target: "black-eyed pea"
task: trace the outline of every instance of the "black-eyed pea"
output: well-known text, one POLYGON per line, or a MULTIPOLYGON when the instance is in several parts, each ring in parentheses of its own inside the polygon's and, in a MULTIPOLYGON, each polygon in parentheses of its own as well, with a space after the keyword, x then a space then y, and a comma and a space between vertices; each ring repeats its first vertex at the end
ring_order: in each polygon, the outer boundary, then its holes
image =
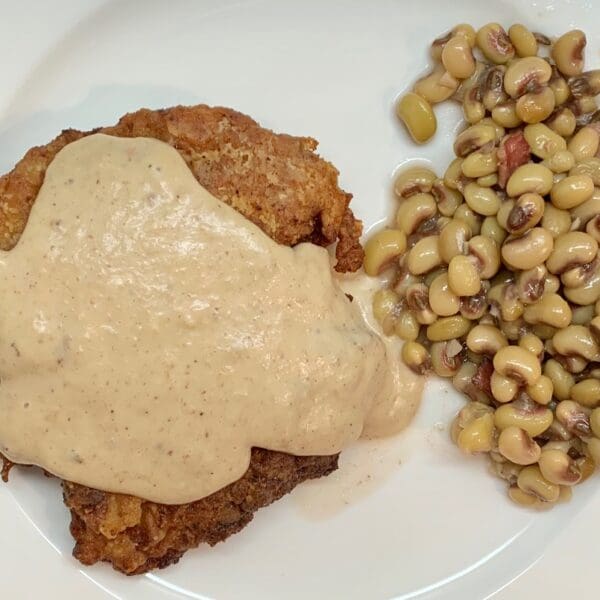
POLYGON ((540 364, 536 356, 524 349, 518 346, 507 346, 500 349, 495 355, 493 359, 494 368, 502 375, 509 377, 524 385, 531 385, 537 382, 542 373, 540 364))
POLYGON ((461 255, 465 253, 467 249, 466 243, 471 237, 471 230, 469 226, 465 221, 458 219, 454 219, 441 230, 439 238, 439 248, 440 254, 444 262, 449 263, 454 256, 461 255))
POLYGON ((472 328, 469 332, 466 340, 467 346, 471 351, 476 353, 490 356, 494 356, 498 350, 508 345, 508 341, 504 335, 497 327, 479 324, 472 328))
POLYGON ((498 167, 496 150, 493 150, 488 152, 478 151, 472 153, 462 160, 461 168, 463 175, 469 178, 477 178, 489 175, 496 172, 498 167))
POLYGON ((587 367, 587 362, 585 358, 578 356, 561 356, 555 351, 551 353, 548 349, 548 353, 553 354, 553 356, 558 357, 562 360, 566 369, 570 372, 577 375, 583 372, 587 367))
POLYGON ((457 295, 453 293, 449 286, 448 277, 447 273, 442 273, 434 279, 429 288, 429 303, 433 311, 440 316, 451 316, 459 313, 460 303, 460 299, 457 295))
POLYGON ((430 193, 433 185, 436 180, 436 175, 432 170, 425 167, 412 167, 407 169, 402 170, 395 179, 394 188, 395 195, 401 198, 407 198, 418 193, 430 193))
POLYGON ((569 140, 568 149, 572 154, 577 163, 596 156, 600 143, 600 135, 595 127, 586 126, 582 128, 569 140))
POLYGON ((478 235, 480 232, 482 219, 479 215, 475 214, 467 204, 463 203, 456 210, 454 215, 454 219, 460 220, 464 222, 468 225, 472 235, 478 235))
POLYGON ((418 80, 413 87, 413 92, 430 104, 434 104, 442 102, 451 97, 456 91, 459 84, 458 80, 448 73, 442 65, 436 65, 433 71, 428 75, 418 80))
POLYGON ((508 195, 513 198, 519 197, 523 194, 530 192, 536 193, 543 196, 549 193, 552 188, 553 182, 553 174, 551 170, 540 164, 529 163, 520 166, 511 175, 507 183, 506 190, 508 195))
POLYGON ((562 328, 567 326, 571 323, 572 315, 572 311, 568 303, 558 294, 553 294, 549 293, 542 296, 538 302, 526 306, 524 312, 523 316, 526 322, 530 324, 535 324, 542 323, 557 328, 562 328))
POLYGON ((587 201, 592 197, 594 190, 593 180, 587 175, 571 175, 564 178, 553 186, 551 192, 551 200, 553 205, 557 208, 567 210, 574 208, 587 201))
POLYGON ((466 425, 458 435, 457 440, 457 446, 464 452, 468 454, 472 454, 488 452, 492 449, 493 444, 494 426, 494 420, 492 415, 488 413, 475 419, 466 425))
POLYGON ((481 225, 481 235, 493 240, 500 247, 508 235, 505 229, 501 227, 496 217, 490 216, 484 219, 481 225))
POLYGON ((598 109, 597 103, 595 97, 591 96, 582 96, 580 97, 572 98, 568 105, 568 106, 572 111, 575 116, 576 123, 579 127, 584 126, 593 121, 594 115, 598 109))
POLYGON ((498 450, 505 458, 514 463, 520 465, 528 465, 535 464, 538 460, 542 452, 540 447, 525 430, 515 426, 509 426, 500 432, 498 440, 498 450))
POLYGON ((545 262, 551 254, 554 246, 554 241, 550 233, 544 229, 539 227, 534 227, 522 236, 518 237, 510 237, 503 243, 501 251, 502 257, 504 261, 509 267, 519 270, 524 270, 531 269, 545 262))
POLYGON ((407 266, 410 272, 414 275, 421 275, 428 272, 442 264, 442 259, 439 252, 439 236, 434 235, 421 238, 409 251, 407 261, 407 266))
POLYGON ((404 124, 414 141, 420 144, 429 140, 435 134, 437 127, 437 120, 430 104, 426 99, 415 93, 409 92, 403 96, 399 101, 396 108, 397 115, 404 124))
POLYGON ((487 146, 495 141, 495 130, 493 126, 477 124, 469 127, 460 133, 457 137, 454 143, 454 151, 457 157, 464 158, 473 152, 487 146))
POLYGON ((589 96, 597 96, 600 92, 600 70, 596 69, 582 73, 581 75, 575 76, 570 78, 568 83, 571 92, 574 97, 589 96))
POLYGON ((545 288, 547 271, 544 265, 537 265, 531 269, 520 271, 517 276, 516 285, 517 294, 523 304, 532 304, 537 302, 545 292, 545 288))
POLYGON ((566 298, 572 303, 580 305, 586 305, 596 303, 600 297, 600 268, 596 268, 595 272, 592 272, 584 285, 580 287, 571 288, 565 287, 563 291, 566 298))
POLYGON ((542 163, 556 174, 568 173, 575 165, 575 160, 572 154, 567 150, 560 150, 546 159, 542 163))
POLYGON ((377 275, 389 266, 405 251, 407 242, 405 234, 401 231, 394 229, 384 229, 369 239, 365 245, 365 249, 364 268, 366 273, 371 276, 377 275))
POLYGON ((591 411, 588 409, 571 400, 563 400, 557 405, 555 410, 556 418, 569 432, 578 437, 585 439, 591 436, 592 432, 590 424, 590 417, 591 411))
POLYGON ((532 465, 524 468, 519 474, 517 484, 520 490, 525 493, 533 496, 542 502, 554 503, 558 500, 560 493, 560 489, 559 485, 549 482, 542 474, 538 466, 532 465))
POLYGON ((581 479, 581 471, 573 459, 568 454, 558 450, 544 450, 539 457, 539 465, 540 471, 546 480, 555 484, 569 486, 576 485, 581 479))
POLYGON ((436 180, 432 187, 431 193, 433 196, 437 205, 437 209, 444 217, 452 217, 458 207, 459 207, 463 200, 462 194, 458 191, 449 187, 444 184, 443 180, 436 180))
POLYGON ((444 317, 437 320, 427 327, 427 337, 430 341, 435 342, 446 341, 463 337, 467 334, 472 324, 469 320, 460 315, 453 315, 455 316, 444 317))
POLYGON ((600 300, 597 300, 594 306, 595 314, 596 316, 600 316, 600 300))
POLYGON ((463 99, 463 114, 467 122, 473 125, 477 123, 485 117, 486 110, 481 98, 480 86, 475 83, 466 88, 463 99))
MULTIPOLYGON (((595 408, 600 405, 600 380, 593 378, 587 378, 576 383, 571 389, 570 395, 573 400, 584 407, 591 408, 595 408)), ((596 430, 600 432, 600 428, 596 430)), ((600 419, 598 422, 600 426, 600 419)))
POLYGON ((557 152, 567 150, 567 144, 565 139, 553 131, 543 123, 528 124, 523 131, 524 136, 530 147, 532 153, 542 159, 549 159, 554 156, 557 152))
POLYGON ((559 499, 558 497, 557 503, 567 503, 571 501, 573 494, 571 486, 567 486, 561 485, 560 488, 559 499))
POLYGON ((593 276, 595 271, 600 267, 600 253, 591 261, 582 265, 575 266, 563 272, 560 277, 565 288, 580 288, 585 285, 593 276))
POLYGON ((490 386, 492 394, 495 400, 500 403, 505 403, 512 402, 517 396, 519 389, 519 384, 514 380, 508 377, 503 376, 496 371, 494 371, 491 376, 490 381, 490 386))
POLYGON ((552 340, 555 350, 563 356, 570 357, 579 357, 590 362, 600 361, 600 347, 598 343, 594 338, 589 328, 579 325, 571 325, 556 332, 552 340))
POLYGON ((554 239, 570 231, 572 222, 571 219, 571 214, 566 210, 559 209, 550 203, 546 203, 542 220, 542 227, 548 231, 554 239))
POLYGON ((492 173, 492 174, 485 176, 477 178, 475 181, 479 186, 484 187, 492 187, 498 185, 498 177, 497 173, 492 173))
POLYGON ((408 285, 405 292, 406 303, 408 308, 415 316, 418 322, 423 325, 428 325, 432 323, 437 319, 437 315, 431 309, 428 298, 429 294, 427 286, 422 283, 413 283, 408 285))
POLYGON ((472 296, 461 297, 460 302, 460 312, 462 316, 471 320, 485 319, 488 308, 487 293, 489 290, 489 282, 484 281, 479 292, 472 296))
POLYGON ((474 212, 484 216, 492 216, 496 214, 500 208, 501 202, 500 198, 494 190, 488 187, 482 187, 475 183, 469 183, 464 190, 464 194, 465 200, 468 205, 474 212))
POLYGON ((588 325, 594 316, 594 306, 590 305, 584 306, 572 307, 572 315, 571 324, 578 325, 588 325))
MULTIPOLYGON (((592 336, 599 345, 600 343, 600 316, 595 316, 597 317, 592 318, 588 325, 590 332, 592 336)), ((597 306, 596 309, 597 311, 597 306)))
POLYGON ((431 193, 417 193, 402 201, 396 214, 396 226, 407 235, 414 233, 421 224, 435 215, 437 211, 437 206, 434 197, 431 193))
POLYGON ((577 124, 575 115, 571 109, 567 107, 562 107, 555 112, 546 122, 546 123, 554 132, 563 137, 570 137, 574 132, 577 124))
POLYGON ((517 113, 516 106, 516 102, 513 100, 506 100, 495 105, 491 112, 493 120, 504 128, 511 128, 518 127, 522 122, 522 120, 517 113))
MULTIPOLYGON (((597 438, 600 438, 600 409, 596 408, 591 412, 589 419, 590 421, 590 426, 593 433, 597 438)), ((595 461, 600 465, 600 460, 595 461)), ((600 458, 600 452, 597 457, 600 458)))
POLYGON ((541 339, 531 332, 527 332, 519 338, 518 345, 522 348, 530 352, 539 359, 541 359, 544 351, 544 344, 541 339))
POLYGON ((552 75, 552 69, 549 63, 540 57, 534 56, 530 57, 516 59, 509 64, 504 77, 504 87, 507 94, 514 98, 519 98, 531 90, 539 89, 547 84, 552 75))
POLYGON ((504 64, 514 57, 515 51, 508 35, 502 26, 497 23, 489 23, 480 28, 477 32, 476 37, 477 44, 487 59, 496 64, 504 64))
POLYGON ((526 508, 540 508, 541 502, 536 496, 529 493, 523 491, 516 485, 511 485, 508 489, 508 496, 513 502, 519 506, 526 508))
POLYGON ((415 315, 410 310, 403 310, 398 315, 394 321, 394 333, 401 339, 405 341, 413 341, 417 339, 419 334, 420 325, 415 315))
POLYGON ((555 275, 547 273, 545 279, 544 288, 544 292, 549 293, 556 293, 560 288, 560 279, 555 275))
POLYGON ((437 376, 448 378, 454 377, 459 370, 463 362, 462 353, 463 348, 461 344, 457 339, 432 343, 430 350, 432 367, 437 376))
POLYGON ((377 291, 373 296, 372 307, 373 314, 378 323, 382 326, 383 331, 387 335, 391 334, 393 327, 393 319, 400 303, 400 298, 397 293, 389 289, 384 288, 377 291))
MULTIPOLYGON (((472 387, 472 381, 476 374, 478 369, 477 365, 468 361, 464 361, 459 368, 453 378, 453 386, 459 391, 466 394, 468 390, 472 387)), ((492 412, 491 407, 487 407, 491 409, 487 412, 492 412)))
POLYGON ((480 276, 483 279, 491 279, 498 272, 500 265, 500 253, 498 245, 492 239, 479 235, 471 238, 467 243, 468 254, 476 259, 476 266, 480 276))
POLYGON ((552 381, 553 387, 553 395, 559 400, 567 400, 570 396, 570 392, 575 382, 573 375, 566 370, 556 359, 549 359, 544 364, 544 374, 552 381))
POLYGON ((441 53, 441 61, 445 68, 451 75, 457 79, 465 79, 472 75, 475 70, 475 62, 469 41, 464 35, 455 35, 446 42, 441 53))
POLYGON ((448 279, 450 288, 457 296, 472 296, 478 293, 481 287, 481 279, 475 261, 472 257, 461 255, 456 255, 450 260, 448 268, 448 279))
POLYGON ((592 237, 598 242, 600 242, 600 213, 588 221, 586 225, 586 233, 592 237))
MULTIPOLYGON (((496 143, 499 143, 504 137, 506 133, 505 128, 496 122, 490 117, 486 117, 480 121, 480 125, 487 125, 491 126, 495 129, 496 133, 496 143)), ((502 86, 502 81, 500 81, 500 86, 502 86)))
POLYGON ((555 107, 555 97, 553 91, 548 87, 543 87, 540 91, 527 93, 518 98, 516 102, 516 114, 523 122, 531 124, 543 121, 551 115, 555 107))
MULTIPOLYGON (((591 177, 595 186, 600 186, 600 158, 596 157, 592 157, 579 162, 573 166, 569 172, 570 175, 587 175, 591 177)), ((598 214, 600 202, 600 194, 597 188, 591 199, 584 204, 573 210, 574 218, 580 217, 585 223, 593 214, 598 214)))
POLYGON ((533 326, 532 331, 536 336, 545 341, 547 340, 551 340, 557 331, 556 328, 550 326, 545 324, 537 324, 533 326))
POLYGON ((530 398, 540 405, 547 405, 552 401, 553 389, 552 381, 546 375, 541 375, 535 384, 529 385, 526 387, 526 391, 530 398))
POLYGON ((555 41, 551 50, 551 56, 554 60, 557 67, 564 76, 571 77, 582 73, 584 62, 583 52, 587 42, 585 34, 580 30, 575 29, 564 34, 555 41))
POLYGON ((572 268, 592 262, 596 256, 598 249, 598 243, 593 237, 586 233, 577 231, 571 231, 557 237, 554 243, 552 251, 547 258, 546 263, 546 267, 552 274, 559 275, 572 268))
POLYGON ((555 105, 559 106, 565 103, 569 99, 571 95, 571 91, 568 82, 561 76, 556 72, 553 76, 548 83, 548 87, 552 90, 555 98, 555 105))
POLYGON ((581 473, 581 478, 579 483, 583 483, 592 475, 593 475, 596 469, 596 465, 595 461, 591 458, 587 456, 582 456, 574 460, 577 467, 581 473))
POLYGON ((449 189, 459 190, 459 183, 463 177, 462 170, 462 163, 463 159, 459 158, 455 158, 449 165, 445 172, 444 177, 444 183, 449 189))
POLYGON ((587 452, 591 458, 595 465, 600 465, 600 439, 596 438, 590 438, 587 442, 587 452))
POLYGON ((508 31, 509 37, 518 57, 534 57, 537 55, 538 47, 538 43, 533 33, 522 24, 513 24, 508 31))
POLYGON ((545 203, 543 197, 536 193, 525 193, 512 202, 512 207, 506 218, 505 227, 508 232, 514 235, 519 235, 524 233, 539 223, 543 216, 545 208, 545 203))
POLYGON ((401 352, 401 355, 404 362, 411 370, 418 374, 424 374, 431 370, 431 359, 428 351, 423 345, 415 341, 408 341, 403 344, 401 352))
POLYGON ((488 301, 500 311, 500 316, 505 323, 510 322, 514 322, 521 319, 524 309, 523 303, 519 299, 516 286, 512 283, 507 283, 503 284, 497 284, 491 287, 488 296, 488 301))

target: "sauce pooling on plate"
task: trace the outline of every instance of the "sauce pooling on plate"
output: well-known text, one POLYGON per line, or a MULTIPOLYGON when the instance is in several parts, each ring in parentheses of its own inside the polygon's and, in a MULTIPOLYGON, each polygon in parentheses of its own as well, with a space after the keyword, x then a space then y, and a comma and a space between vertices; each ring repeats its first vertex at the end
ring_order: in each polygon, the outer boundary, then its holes
POLYGON ((256 226, 201 187, 176 150, 158 140, 143 138, 126 139, 96 134, 67 145, 51 163, 21 239, 13 251, 0 253, 0 376, 0 451, 16 463, 35 464, 62 478, 102 490, 130 494, 173 505, 200 499, 239 479, 248 468, 251 446, 303 455, 334 454, 366 432, 372 436, 402 428, 414 413, 422 382, 414 375, 390 371, 385 346, 333 279, 326 249, 303 243, 293 249, 276 244, 256 226))

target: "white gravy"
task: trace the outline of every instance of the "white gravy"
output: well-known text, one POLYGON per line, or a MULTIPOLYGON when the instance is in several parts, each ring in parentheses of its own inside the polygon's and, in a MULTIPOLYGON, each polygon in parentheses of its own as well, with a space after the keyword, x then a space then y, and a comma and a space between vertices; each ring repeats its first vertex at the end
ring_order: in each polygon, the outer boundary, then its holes
POLYGON ((335 454, 362 435, 385 435, 403 428, 415 412, 423 382, 409 371, 400 370, 398 353, 386 355, 385 343, 364 321, 357 302, 351 303, 333 279, 327 250, 305 243, 292 249, 276 244, 256 226, 200 186, 176 150, 158 140, 143 138, 126 139, 97 134, 67 145, 50 164, 21 240, 12 251, 0 253, 0 451, 15 462, 38 465, 61 478, 99 489, 136 495, 156 502, 175 504, 201 499, 240 478, 247 469, 252 446, 302 455, 335 454))

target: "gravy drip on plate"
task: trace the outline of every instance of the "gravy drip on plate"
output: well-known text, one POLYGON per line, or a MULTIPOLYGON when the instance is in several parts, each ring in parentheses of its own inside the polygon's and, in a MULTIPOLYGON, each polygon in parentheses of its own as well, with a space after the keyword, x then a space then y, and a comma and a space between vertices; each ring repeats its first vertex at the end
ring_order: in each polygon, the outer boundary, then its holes
POLYGON ((421 386, 416 376, 397 377, 389 368, 385 345, 333 279, 326 249, 303 243, 293 249, 276 244, 256 226, 201 187, 176 150, 158 140, 143 138, 126 139, 97 134, 67 145, 51 163, 21 239, 13 251, 0 253, 0 451, 14 462, 37 465, 62 478, 103 490, 129 494, 171 505, 200 499, 239 479, 248 468, 251 446, 303 455, 335 454, 362 434, 386 434, 403 427, 412 416, 421 386))

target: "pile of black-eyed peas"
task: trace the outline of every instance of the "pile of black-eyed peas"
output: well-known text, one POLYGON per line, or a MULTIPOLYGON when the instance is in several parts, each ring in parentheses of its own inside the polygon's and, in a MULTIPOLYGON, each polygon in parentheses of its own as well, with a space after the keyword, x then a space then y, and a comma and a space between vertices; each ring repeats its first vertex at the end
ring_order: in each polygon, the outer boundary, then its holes
POLYGON ((515 24, 507 31, 493 22, 476 31, 469 25, 459 25, 431 44, 436 67, 399 100, 397 112, 415 141, 424 142, 434 134, 437 125, 431 105, 446 100, 461 101, 467 125, 454 141, 455 158, 441 177, 427 167, 413 167, 400 172, 393 187, 399 202, 394 225, 378 232, 365 245, 365 270, 369 275, 388 274, 373 300, 373 312, 385 334, 403 339, 402 359, 413 371, 447 377, 469 400, 451 424, 451 438, 467 454, 487 453, 493 471, 508 482, 508 496, 519 505, 541 508, 569 498, 572 486, 586 480, 600 462, 600 114, 595 99, 600 90, 600 70, 584 72, 585 33, 575 29, 554 40, 515 24))

